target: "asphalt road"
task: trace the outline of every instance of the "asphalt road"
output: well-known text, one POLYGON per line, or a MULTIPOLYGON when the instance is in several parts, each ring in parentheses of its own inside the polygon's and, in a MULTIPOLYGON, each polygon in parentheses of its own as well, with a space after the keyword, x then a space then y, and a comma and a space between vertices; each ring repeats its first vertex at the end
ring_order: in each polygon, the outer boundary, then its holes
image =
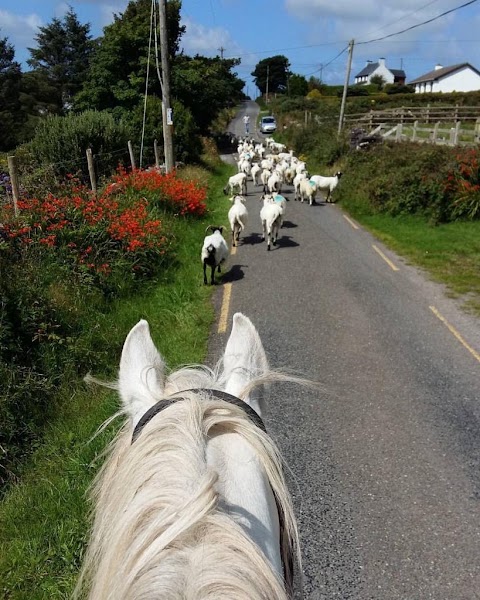
MULTIPOLYGON (((315 206, 294 202, 288 186, 281 192, 290 200, 278 244, 270 253, 260 239, 260 190, 249 181, 247 201, 249 224, 222 282, 232 282, 229 316, 238 310, 250 317, 259 331, 272 367, 286 367, 323 384, 321 392, 276 384, 270 392, 267 427, 279 444, 291 472, 289 476, 300 527, 304 568, 304 590, 297 595, 308 599, 449 600, 473 600, 480 597, 480 321, 463 313, 438 285, 390 251, 342 213, 340 206, 319 203, 315 206)), ((229 130, 241 135, 244 110, 255 119, 256 103, 246 103, 229 130)), ((211 360, 216 359, 228 336, 214 331, 211 342, 211 360)), ((221 312, 225 286, 220 284, 215 295, 217 314, 221 312)))

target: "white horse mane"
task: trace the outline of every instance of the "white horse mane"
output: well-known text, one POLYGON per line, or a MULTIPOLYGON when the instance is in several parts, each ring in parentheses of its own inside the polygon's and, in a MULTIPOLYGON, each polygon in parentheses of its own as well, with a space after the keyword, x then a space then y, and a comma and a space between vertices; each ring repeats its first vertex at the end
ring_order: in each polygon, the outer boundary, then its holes
MULTIPOLYGON (((94 522, 84 564, 74 596, 100 600, 132 600, 160 598, 164 600, 236 599, 241 600, 285 600, 290 597, 292 582, 281 580, 264 553, 231 514, 236 508, 226 505, 217 491, 218 474, 207 462, 207 442, 225 434, 241 436, 252 448, 274 494, 281 522, 284 527, 284 546, 280 551, 285 565, 295 556, 301 573, 298 533, 291 500, 283 475, 281 455, 272 440, 254 424, 241 408, 213 397, 206 389, 205 393, 187 392, 181 395, 181 400, 166 408, 145 425, 136 441, 132 444, 133 423, 130 419, 111 443, 108 458, 96 478, 91 495, 95 509, 94 522)), ((162 398, 193 388, 225 389, 220 370, 212 371, 203 367, 189 367, 177 371, 166 379, 162 398)), ((268 371, 251 380, 238 397, 244 397, 256 387, 270 381, 297 379, 268 371)))

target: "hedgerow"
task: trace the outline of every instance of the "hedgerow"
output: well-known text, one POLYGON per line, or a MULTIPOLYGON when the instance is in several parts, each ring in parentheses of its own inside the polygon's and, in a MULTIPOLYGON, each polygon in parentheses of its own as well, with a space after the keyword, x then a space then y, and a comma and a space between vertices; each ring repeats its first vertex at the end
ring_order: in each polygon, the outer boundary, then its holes
POLYGON ((115 300, 140 291, 175 261, 176 246, 180 243, 173 231, 179 219, 197 219, 206 213, 206 188, 193 180, 180 179, 175 173, 164 175, 155 170, 130 172, 120 169, 98 197, 71 174, 58 192, 42 197, 26 197, 18 203, 19 215, 15 216, 12 205, 7 205, 0 210, 0 379, 0 485, 13 477, 23 454, 31 449, 55 410, 55 400, 59 385, 81 372, 100 367, 101 357, 89 334, 115 300))

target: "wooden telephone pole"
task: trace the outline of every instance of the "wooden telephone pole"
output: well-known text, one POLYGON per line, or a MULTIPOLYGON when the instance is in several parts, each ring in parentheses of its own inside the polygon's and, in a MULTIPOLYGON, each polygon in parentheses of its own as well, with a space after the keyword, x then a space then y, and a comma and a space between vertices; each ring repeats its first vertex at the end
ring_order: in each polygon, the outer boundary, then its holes
POLYGON ((343 125, 344 114, 348 87, 350 77, 352 60, 353 56, 354 40, 352 39, 349 43, 349 54, 347 68, 346 77, 343 92, 340 113, 338 129, 338 136, 340 136, 343 125))
POLYGON ((160 40, 161 62, 162 76, 161 80, 162 98, 162 113, 165 163, 166 173, 171 172, 174 167, 173 148, 173 112, 171 107, 170 92, 170 73, 166 13, 166 0, 158 0, 159 14, 160 40))

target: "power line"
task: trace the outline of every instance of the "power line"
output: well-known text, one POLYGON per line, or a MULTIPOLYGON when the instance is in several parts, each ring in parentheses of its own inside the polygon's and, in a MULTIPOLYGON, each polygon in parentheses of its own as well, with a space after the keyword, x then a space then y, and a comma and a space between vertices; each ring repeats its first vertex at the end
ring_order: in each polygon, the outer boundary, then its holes
POLYGON ((410 13, 409 13, 394 21, 384 25, 370 32, 366 35, 377 33, 375 32, 382 30, 403 20, 417 13, 431 5, 439 1, 440 0, 432 0, 432 1, 421 7, 410 13))
POLYGON ((229 57, 232 58, 241 58, 247 56, 254 56, 260 54, 280 52, 288 51, 293 50, 297 50, 327 46, 337 45, 340 43, 344 43, 344 39, 340 41, 331 42, 320 44, 314 44, 310 45, 300 46, 285 48, 281 48, 265 50, 261 50, 253 52, 239 54, 229 57))
POLYGON ((314 71, 305 75, 307 77, 312 75, 320 71, 322 71, 336 60, 347 50, 348 50, 349 46, 342 48, 342 50, 336 56, 327 63, 322 63, 320 67, 314 71))
POLYGON ((357 45, 364 45, 369 43, 381 41, 391 37, 396 36, 419 27, 424 25, 435 21, 442 17, 454 12, 460 9, 470 5, 478 1, 479 0, 470 0, 470 1, 452 9, 446 11, 432 18, 417 24, 409 27, 403 30, 378 38, 361 42, 357 42, 357 45))

